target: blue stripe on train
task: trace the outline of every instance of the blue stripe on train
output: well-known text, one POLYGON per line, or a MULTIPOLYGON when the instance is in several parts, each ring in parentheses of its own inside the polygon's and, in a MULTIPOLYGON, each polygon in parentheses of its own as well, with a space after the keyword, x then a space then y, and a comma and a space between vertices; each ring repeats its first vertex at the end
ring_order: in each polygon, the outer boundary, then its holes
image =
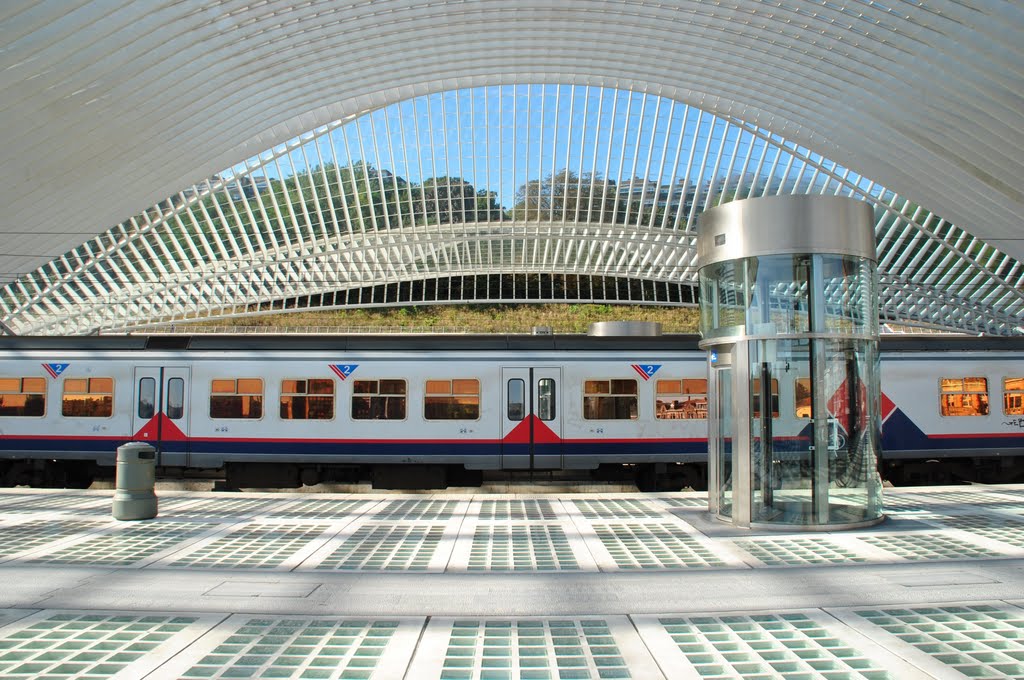
MULTIPOLYGON (((529 455, 529 444, 502 444, 498 441, 483 441, 463 440, 448 442, 333 442, 290 440, 208 440, 164 441, 161 448, 166 453, 180 453, 240 455, 295 454, 314 456, 330 455, 393 456, 407 456, 413 453, 424 456, 457 454, 466 456, 529 455)), ((993 437, 928 437, 897 408, 884 425, 882 442, 884 452, 958 450, 981 453, 988 449, 1021 448, 1024 444, 1024 433, 993 437)), ((586 455, 607 457, 641 455, 706 454, 706 441, 627 441, 575 440, 555 444, 537 443, 533 448, 534 455, 586 455)), ((0 455, 14 456, 25 453, 57 458, 67 451, 112 455, 118 446, 132 440, 109 438, 30 438, 0 437, 0 455)), ((796 438, 776 440, 775 452, 803 450, 808 442, 796 438)))
MULTIPOLYGON (((163 442, 161 448, 166 453, 184 453, 188 451, 195 454, 244 455, 290 454, 315 456, 326 455, 354 455, 407 456, 411 453, 424 456, 450 455, 455 454, 469 456, 506 455, 530 455, 529 444, 502 444, 497 441, 478 442, 470 440, 455 442, 339 442, 252 440, 204 440, 191 442, 189 447, 185 441, 163 442)), ((706 443, 701 441, 687 442, 639 441, 577 442, 535 444, 533 450, 534 455, 582 455, 623 456, 647 454, 706 454, 706 443)), ((43 439, 39 438, 23 439, 12 438, 0 439, 0 452, 29 452, 59 457, 62 452, 72 451, 111 455, 119 445, 130 440, 100 440, 88 438, 43 439)))

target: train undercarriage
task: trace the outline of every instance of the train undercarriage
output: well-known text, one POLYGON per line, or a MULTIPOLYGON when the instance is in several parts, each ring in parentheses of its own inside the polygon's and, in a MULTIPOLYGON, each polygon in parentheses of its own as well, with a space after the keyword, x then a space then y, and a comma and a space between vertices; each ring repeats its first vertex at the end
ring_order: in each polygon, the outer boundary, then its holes
MULTIPOLYGON (((499 481, 577 484, 600 483, 634 484, 641 491, 707 490, 708 481, 707 464, 700 463, 604 464, 593 470, 547 470, 493 471, 471 470, 459 465, 404 464, 352 465, 248 463, 228 463, 216 470, 163 467, 157 469, 158 479, 210 479, 215 481, 215 489, 230 491, 253 488, 297 489, 318 484, 369 484, 373 489, 422 490, 462 487, 473 488, 499 481)), ((1024 459, 1009 457, 956 457, 883 461, 880 471, 883 479, 895 486, 917 486, 968 483, 1024 483, 1024 459)), ((87 489, 96 481, 113 480, 116 468, 82 460, 13 459, 0 461, 0 487, 24 486, 46 488, 87 489)))

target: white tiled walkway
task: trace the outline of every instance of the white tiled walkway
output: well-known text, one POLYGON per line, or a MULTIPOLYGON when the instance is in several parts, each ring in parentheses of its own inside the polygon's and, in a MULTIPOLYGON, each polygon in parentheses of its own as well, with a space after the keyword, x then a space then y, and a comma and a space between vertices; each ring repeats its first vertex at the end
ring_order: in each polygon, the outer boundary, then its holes
POLYGON ((160 517, 143 523, 110 520, 111 491, 0 490, 0 678, 442 678, 459 679, 550 678, 980 678, 1024 677, 1024 487, 972 487, 886 491, 886 523, 868 530, 827 534, 747 533, 710 520, 703 494, 450 495, 160 493, 160 517))

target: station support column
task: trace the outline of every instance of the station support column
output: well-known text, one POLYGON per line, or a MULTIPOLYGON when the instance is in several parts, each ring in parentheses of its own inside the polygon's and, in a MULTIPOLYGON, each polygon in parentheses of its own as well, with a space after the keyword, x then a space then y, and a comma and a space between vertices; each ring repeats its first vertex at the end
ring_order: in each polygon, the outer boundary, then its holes
POLYGON ((832 530, 870 525, 882 521, 881 481, 877 470, 880 453, 880 401, 877 296, 877 269, 872 210, 867 203, 844 197, 792 195, 739 200, 708 210, 699 218, 698 245, 702 347, 708 352, 709 392, 709 510, 720 519, 738 526, 792 530, 832 530))

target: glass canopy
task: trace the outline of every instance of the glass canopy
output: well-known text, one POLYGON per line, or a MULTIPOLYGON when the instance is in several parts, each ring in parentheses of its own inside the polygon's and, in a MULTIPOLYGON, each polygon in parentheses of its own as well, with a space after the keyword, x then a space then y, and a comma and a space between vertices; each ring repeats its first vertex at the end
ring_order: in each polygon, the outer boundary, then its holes
POLYGON ((132 330, 159 324, 302 309, 472 301, 493 302, 597 301, 674 305, 696 305, 695 224, 703 210, 740 198, 787 194, 850 195, 873 205, 881 282, 881 320, 980 333, 1012 334, 1024 316, 1024 266, 920 206, 820 155, 743 121, 718 117, 670 99, 628 90, 545 84, 467 88, 413 98, 345 120, 336 120, 191 185, 0 290, 0 328, 19 334, 70 334, 132 330))

